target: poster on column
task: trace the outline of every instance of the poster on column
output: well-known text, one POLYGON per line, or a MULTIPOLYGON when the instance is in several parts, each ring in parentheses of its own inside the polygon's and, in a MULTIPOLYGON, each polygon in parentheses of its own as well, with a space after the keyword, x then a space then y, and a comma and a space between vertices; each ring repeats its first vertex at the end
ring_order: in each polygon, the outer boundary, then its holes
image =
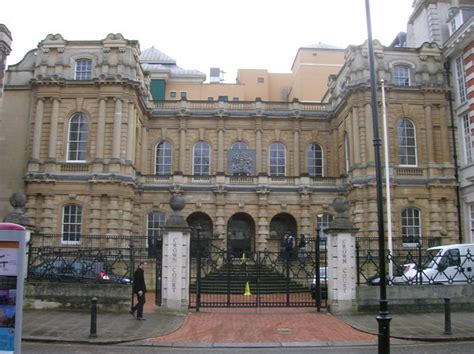
POLYGON ((0 353, 11 353, 14 351, 15 333, 16 298, 18 256, 19 252, 19 243, 12 241, 0 241, 0 353))

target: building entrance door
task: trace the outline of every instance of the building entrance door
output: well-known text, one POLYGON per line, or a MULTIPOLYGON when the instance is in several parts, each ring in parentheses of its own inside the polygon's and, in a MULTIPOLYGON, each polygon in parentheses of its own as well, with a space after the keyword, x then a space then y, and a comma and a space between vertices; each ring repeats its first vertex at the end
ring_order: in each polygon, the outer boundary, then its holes
POLYGON ((227 236, 228 234, 227 243, 227 248, 230 255, 235 258, 242 258, 244 252, 247 258, 255 249, 254 245, 255 235, 255 224, 252 218, 246 213, 233 214, 228 223, 227 236))

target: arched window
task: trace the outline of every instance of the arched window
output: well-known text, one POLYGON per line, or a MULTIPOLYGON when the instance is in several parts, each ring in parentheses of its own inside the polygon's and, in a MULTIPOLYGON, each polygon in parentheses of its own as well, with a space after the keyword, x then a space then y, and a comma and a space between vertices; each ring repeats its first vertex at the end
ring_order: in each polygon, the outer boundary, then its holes
POLYGON ((165 213, 159 212, 154 211, 149 213, 147 217, 147 237, 148 255, 156 255, 157 246, 162 240, 162 229, 165 224, 165 213))
POLYGON ((410 69, 408 66, 404 65, 395 65, 393 68, 393 84, 399 86, 410 86, 410 69))
POLYGON ((75 61, 75 80, 91 80, 92 74, 92 60, 82 58, 75 61))
POLYGON ((417 243, 420 241, 421 233, 421 221, 420 210, 416 208, 407 208, 402 211, 402 233, 403 243, 414 244, 412 243, 417 243))
POLYGON ((77 162, 86 160, 86 153, 88 138, 88 120, 86 114, 82 113, 75 113, 71 118, 69 122, 68 146, 67 159, 69 161, 77 161, 77 162))
POLYGON ((320 235, 320 245, 324 247, 325 245, 326 247, 327 238, 327 234, 325 231, 333 220, 333 215, 329 213, 324 213, 322 214, 317 216, 316 223, 317 228, 319 228, 320 232, 319 237, 320 235))
POLYGON ((62 230, 62 243, 73 244, 79 244, 80 242, 81 229, 82 215, 82 207, 78 205, 74 204, 68 204, 63 207, 62 230))
POLYGON ((399 165, 412 166, 417 166, 417 155, 416 136, 415 125, 408 119, 404 118, 399 120, 397 127, 398 150, 399 160, 399 165))
POLYGON ((155 175, 171 175, 171 147, 170 143, 166 141, 162 141, 156 145, 155 171, 155 175))
POLYGON ((322 147, 318 144, 310 144, 307 148, 307 171, 310 176, 315 177, 323 177, 323 156, 322 147))
POLYGON ((281 143, 271 143, 269 151, 269 176, 286 176, 286 151, 285 146, 281 143))
POLYGON ((210 148, 209 144, 203 141, 199 141, 194 145, 193 152, 193 175, 200 176, 206 176, 210 175, 210 148))
POLYGON ((236 141, 238 142, 233 143, 231 147, 232 150, 247 150, 248 148, 247 144, 241 141, 236 141))

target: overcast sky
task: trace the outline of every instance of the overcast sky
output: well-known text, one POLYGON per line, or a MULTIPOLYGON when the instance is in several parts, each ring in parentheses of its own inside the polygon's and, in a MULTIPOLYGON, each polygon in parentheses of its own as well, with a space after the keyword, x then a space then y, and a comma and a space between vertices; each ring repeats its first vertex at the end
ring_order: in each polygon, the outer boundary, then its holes
MULTIPOLYGON (((78 1, 56 0, 2 0, 0 22, 8 27, 13 36, 12 51, 7 60, 7 65, 14 64, 21 60, 28 50, 32 49, 50 33, 59 33, 67 40, 102 40, 110 33, 122 33, 126 39, 138 40, 142 51, 153 46, 175 59, 180 67, 187 69, 197 69, 209 76, 209 67, 219 67, 226 72, 225 78, 227 82, 234 82, 236 70, 240 68, 250 68, 267 69, 271 72, 289 72, 298 48, 320 42, 344 48, 352 44, 362 44, 367 37, 365 0, 147 0, 82 0, 78 1)), ((399 32, 405 31, 408 18, 411 13, 413 0, 371 0, 371 9, 373 38, 380 40, 383 45, 389 45, 399 32)))

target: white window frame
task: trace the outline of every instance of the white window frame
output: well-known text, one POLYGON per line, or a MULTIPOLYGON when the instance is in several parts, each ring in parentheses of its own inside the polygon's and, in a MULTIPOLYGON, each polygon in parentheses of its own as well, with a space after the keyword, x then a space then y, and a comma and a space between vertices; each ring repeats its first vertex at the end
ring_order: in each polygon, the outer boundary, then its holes
POLYGON ((166 216, 164 212, 157 211, 153 211, 147 214, 147 226, 146 230, 147 238, 147 247, 149 247, 149 240, 148 242, 149 237, 153 237, 157 240, 162 240, 162 235, 163 227, 165 226, 166 216))
POLYGON ((324 177, 324 156, 323 149, 321 145, 316 143, 312 143, 307 146, 306 155, 307 169, 307 173, 312 177, 324 177), (316 147, 320 149, 318 150, 314 149, 311 147, 316 147), (316 156, 319 152, 320 156, 316 156), (318 173, 318 169, 320 169, 320 173, 318 173))
POLYGON ((196 143, 193 147, 193 158, 192 162, 193 175, 198 176, 208 176, 210 175, 211 167, 211 146, 205 141, 201 140, 196 143), (196 163, 196 158, 202 159, 204 158, 202 154, 198 155, 200 156, 196 156, 197 152, 201 153, 205 151, 207 150, 208 152, 207 156, 208 162, 207 164, 201 163, 196 163), (203 173, 203 168, 206 167, 207 165, 207 173, 203 173), (204 149, 203 146, 207 146, 207 149, 204 149))
POLYGON ((170 94, 170 98, 175 99, 177 96, 177 92, 175 91, 170 91, 169 96, 170 94))
POLYGON ((455 72, 457 87, 456 85, 457 91, 457 97, 459 104, 464 104, 467 100, 467 90, 465 73, 464 66, 464 61, 462 53, 461 55, 455 58, 455 72))
POLYGON ((393 66, 392 70, 393 74, 393 84, 397 86, 405 86, 403 87, 411 86, 411 78, 410 67, 407 65, 402 64, 398 64, 393 66), (402 74, 407 74, 405 75, 400 75, 402 74))
POLYGON ((398 154, 398 161, 400 166, 410 167, 414 167, 418 166, 417 157, 417 150, 416 127, 414 122, 407 118, 401 118, 397 123, 397 132, 398 154), (414 143, 413 145, 403 144, 401 143, 400 138, 402 138, 405 140, 413 138, 414 143), (408 161, 411 156, 415 160, 413 164, 409 163, 402 163, 402 157, 408 161), (407 129, 407 127, 401 127, 402 122, 407 122, 411 124, 410 129, 407 129), (413 136, 408 136, 407 132, 413 130, 413 136), (403 136, 400 135, 401 129, 403 129, 403 136), (409 149, 413 149, 411 154, 408 153, 409 149))
POLYGON ((421 241, 422 235, 422 223, 421 210, 417 208, 413 207, 403 208, 401 215, 401 233, 404 246, 412 246, 417 244, 421 241), (406 242, 412 237, 416 237, 416 242, 406 242))
POLYGON ((67 162, 80 163, 86 162, 87 149, 88 139, 88 116, 84 113, 80 112, 76 113, 70 118, 68 126, 68 136, 66 158, 67 162), (76 119, 80 120, 78 121, 78 130, 73 130, 73 125, 76 119), (73 134, 77 134, 75 138, 73 138, 73 134), (73 158, 71 158, 70 154, 74 154, 73 158), (71 147, 75 145, 74 149, 71 147))
POLYGON ((74 79, 77 80, 91 80, 92 78, 92 60, 88 58, 80 58, 75 60, 75 64, 74 79))
POLYGON ((268 153, 268 160, 269 176, 276 177, 281 177, 286 176, 286 160, 287 162, 286 153, 286 149, 285 145, 279 142, 275 142, 270 145, 268 153), (273 157, 271 156, 274 151, 277 156, 273 157), (280 161, 283 157, 283 164, 280 163, 280 161), (281 168, 283 170, 281 173, 281 168))
POLYGON ((155 175, 171 175, 172 173, 171 168, 172 170, 172 150, 171 145, 168 141, 164 140, 156 144, 155 149, 155 175), (162 150, 164 154, 158 154, 158 149, 161 145, 163 146, 162 150), (169 159, 169 162, 165 161, 169 159))
POLYGON ((462 128, 462 137, 464 144, 463 143, 464 149, 464 158, 465 164, 469 164, 473 162, 473 157, 474 153, 473 142, 472 129, 473 129, 470 118, 469 113, 465 112, 461 117, 463 130, 462 128))
POLYGON ((180 91, 180 99, 187 99, 188 95, 188 92, 186 91, 180 91))
POLYGON ((82 206, 75 204, 68 204, 63 206, 62 211, 61 240, 61 244, 70 244, 74 245, 76 244, 80 244, 81 240, 82 216, 82 206), (75 208, 74 213, 68 209, 73 207, 75 208), (71 232, 71 228, 77 229, 71 232))

